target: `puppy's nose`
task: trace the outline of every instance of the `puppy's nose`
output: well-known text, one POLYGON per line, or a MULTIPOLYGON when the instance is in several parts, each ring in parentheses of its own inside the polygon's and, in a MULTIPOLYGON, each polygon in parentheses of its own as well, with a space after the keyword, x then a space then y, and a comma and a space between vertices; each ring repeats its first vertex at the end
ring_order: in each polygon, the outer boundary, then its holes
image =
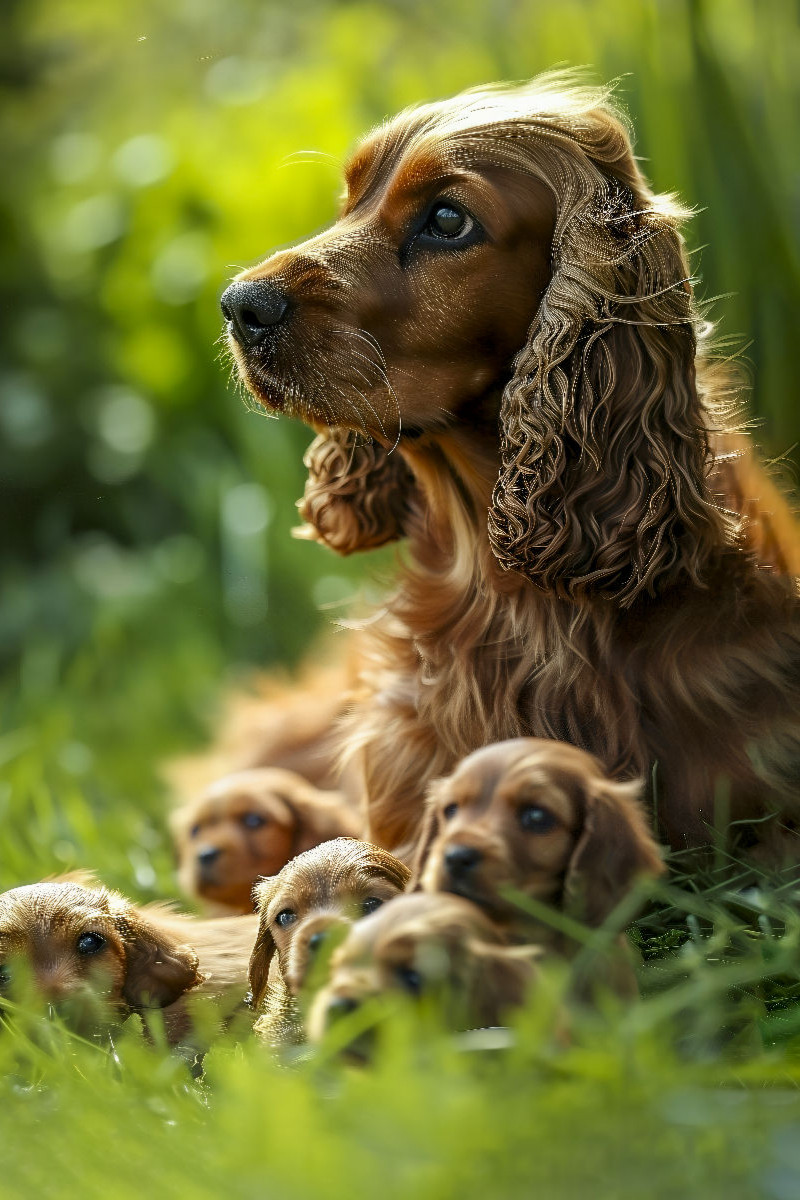
POLYGON ((359 1008, 359 1003, 355 998, 343 996, 334 999, 330 1002, 327 1008, 327 1016, 329 1021, 334 1021, 351 1014, 359 1008))
POLYGON ((200 850, 197 854, 197 861, 200 866, 204 868, 211 866, 219 857, 221 853, 220 849, 216 847, 210 847, 200 850))
POLYGON ((242 281, 232 283, 223 294, 220 301, 222 312, 230 327, 230 331, 239 344, 245 347, 252 347, 262 342, 273 327, 281 321, 288 308, 288 300, 282 291, 274 284, 268 281, 242 281))
POLYGON ((464 845, 454 845, 447 850, 444 857, 447 868, 453 876, 465 875, 480 862, 482 857, 481 851, 475 847, 464 845))

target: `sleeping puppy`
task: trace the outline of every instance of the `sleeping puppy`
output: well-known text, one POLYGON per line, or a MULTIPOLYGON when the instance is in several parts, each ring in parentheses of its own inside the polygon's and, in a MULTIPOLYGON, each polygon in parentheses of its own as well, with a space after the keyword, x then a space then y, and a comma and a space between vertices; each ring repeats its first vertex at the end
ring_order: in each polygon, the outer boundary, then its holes
MULTIPOLYGON (((402 896, 354 924, 331 958, 328 984, 316 995, 309 1017, 309 1039, 318 1043, 335 1020, 353 1013, 365 1002, 390 993, 434 1002, 438 1016, 451 1031, 500 1024, 510 1010, 520 1005, 535 975, 535 963, 541 951, 535 946, 508 946, 506 937, 475 905, 457 896, 418 893, 402 896)), ((362 1034, 347 1048, 350 1057, 367 1058, 372 1037, 362 1034)))
POLYGON ((216 781, 202 795, 173 814, 172 826, 178 855, 180 884, 188 894, 198 897, 217 910, 248 913, 253 911, 252 888, 258 877, 277 873, 293 856, 337 836, 359 836, 361 821, 357 813, 349 808, 339 793, 320 791, 293 772, 277 768, 262 768, 236 772, 216 781))
MULTIPOLYGON (((412 887, 454 893, 472 901, 515 939, 542 942, 560 952, 573 953, 577 945, 526 911, 508 894, 510 890, 544 903, 594 928, 601 925, 641 875, 657 876, 665 869, 638 800, 639 783, 611 781, 593 756, 564 742, 525 738, 493 744, 469 755, 450 776, 433 784, 428 798, 412 887)), ((621 991, 630 991, 630 973, 622 971, 621 991)))
POLYGON ((126 1019, 131 1014, 160 1008, 169 1045, 193 1040, 191 1002, 196 995, 216 998, 229 1014, 247 990, 247 966, 259 923, 254 916, 202 920, 174 911, 166 905, 137 906, 123 896, 96 883, 89 874, 81 874, 19 887, 0 895, 0 1003, 25 994, 26 984, 76 1031, 89 1035, 126 1019))
POLYGON ((389 853, 368 843, 348 838, 337 838, 298 855, 273 877, 263 880, 255 889, 260 924, 250 963, 250 981, 253 1008, 264 1012, 256 1023, 256 1032, 272 1045, 305 1041, 299 996, 331 936, 400 894, 409 880, 409 868, 389 853))

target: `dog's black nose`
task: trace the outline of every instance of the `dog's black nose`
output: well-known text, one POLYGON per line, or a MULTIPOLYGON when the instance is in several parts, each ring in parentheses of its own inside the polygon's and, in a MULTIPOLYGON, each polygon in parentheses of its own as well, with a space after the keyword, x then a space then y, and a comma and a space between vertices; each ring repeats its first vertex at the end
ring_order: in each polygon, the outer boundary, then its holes
POLYGON ((211 865, 217 860, 221 853, 220 849, 216 847, 211 847, 200 850, 197 854, 197 861, 200 866, 205 868, 211 865))
POLYGON ((229 323, 231 332, 240 345, 247 347, 255 346, 265 339, 270 329, 281 321, 288 309, 288 299, 274 283, 265 280, 233 282, 223 293, 220 302, 223 315, 229 323))
POLYGON ((472 869, 481 861, 482 855, 480 850, 475 847, 464 845, 453 845, 445 853, 445 862, 448 869, 453 876, 463 875, 472 869))
POLYGON ((327 1010, 327 1016, 329 1021, 333 1021, 351 1014, 357 1010, 359 1006, 359 1002, 354 998, 341 996, 334 999, 329 1003, 327 1010))

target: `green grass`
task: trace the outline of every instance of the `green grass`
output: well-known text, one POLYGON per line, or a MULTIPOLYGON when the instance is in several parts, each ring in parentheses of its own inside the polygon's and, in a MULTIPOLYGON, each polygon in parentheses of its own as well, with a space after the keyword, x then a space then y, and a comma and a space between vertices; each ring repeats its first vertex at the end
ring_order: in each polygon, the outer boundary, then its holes
MULTIPOLYGON (((566 979, 549 972, 516 1023, 514 1046, 500 1050, 469 1048, 398 1013, 372 1071, 342 1066, 329 1051, 291 1067, 277 1066, 260 1044, 225 1039, 207 1054, 203 1079, 194 1079, 185 1060, 145 1044, 134 1019, 111 1046, 85 1042, 46 1022, 22 1018, 0 1035, 0 1194, 16 1197, 335 1197, 602 1197, 794 1198, 800 1191, 800 1004, 800 926, 793 881, 745 879, 735 860, 721 852, 715 869, 692 874, 679 865, 632 931, 644 955, 642 1002, 576 1021, 569 1047, 553 1038, 554 1014, 566 979)), ((199 743, 220 677, 219 655, 200 622, 191 622, 175 597, 158 611, 108 612, 80 653, 67 661, 39 642, 23 656, 22 678, 10 677, 4 698, 1 880, 5 887, 81 864, 138 899, 175 895, 158 764, 165 756, 199 743)))

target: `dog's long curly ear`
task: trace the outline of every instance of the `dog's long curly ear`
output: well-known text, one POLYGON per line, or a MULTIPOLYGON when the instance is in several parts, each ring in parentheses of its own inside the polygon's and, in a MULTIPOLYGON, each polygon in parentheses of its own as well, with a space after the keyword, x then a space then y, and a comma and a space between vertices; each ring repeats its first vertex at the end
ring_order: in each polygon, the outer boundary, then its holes
POLYGON ((664 872, 664 864, 637 797, 641 789, 638 782, 617 783, 598 777, 589 784, 583 803, 583 826, 567 869, 564 885, 564 908, 570 915, 592 927, 598 927, 630 890, 638 877, 644 875, 655 877, 664 872))
POLYGON ((126 1003, 133 1009, 165 1007, 202 982, 204 977, 200 972, 198 955, 190 945, 182 942, 169 929, 160 929, 157 914, 151 919, 146 910, 141 913, 131 908, 125 915, 116 919, 122 934, 126 960, 126 974, 122 993, 126 1003))
POLYGON ((685 215, 670 198, 652 196, 635 166, 628 143, 627 162, 614 167, 628 176, 631 186, 605 176, 585 160, 571 195, 563 197, 553 245, 554 270, 525 346, 518 356, 501 405, 501 467, 489 514, 490 543, 501 567, 521 573, 548 593, 575 600, 594 595, 610 597, 625 607, 642 593, 652 595, 684 577, 701 582, 710 550, 728 536, 725 518, 706 486, 709 456, 704 413, 695 377, 695 355, 702 328, 692 298, 679 224, 685 215))
POLYGON ((299 511, 306 524, 293 532, 296 537, 319 541, 342 555, 378 547, 403 537, 415 482, 412 473, 399 453, 390 454, 376 443, 359 440, 359 435, 345 429, 334 428, 313 440, 303 460, 309 474, 303 499, 298 502, 299 511))
POLYGON ((249 964, 249 980, 252 1006, 255 1011, 260 1008, 265 998, 268 984, 270 967, 276 950, 276 945, 267 918, 267 908, 274 891, 276 876, 261 879, 253 890, 255 904, 260 916, 258 933, 249 964))

